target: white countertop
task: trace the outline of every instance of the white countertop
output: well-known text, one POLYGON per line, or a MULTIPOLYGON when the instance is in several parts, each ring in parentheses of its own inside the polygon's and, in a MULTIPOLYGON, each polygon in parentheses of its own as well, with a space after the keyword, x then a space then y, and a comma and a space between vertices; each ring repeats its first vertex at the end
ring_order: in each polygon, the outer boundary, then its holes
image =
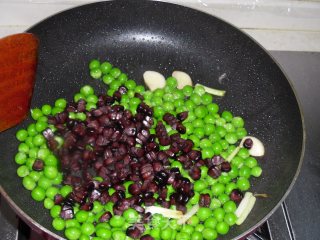
MULTIPOLYGON (((168 2, 176 3, 198 9, 209 13, 225 20, 243 30, 255 39, 268 50, 289 51, 305 51, 320 52, 320 0, 305 1, 305 0, 296 1, 290 0, 165 0, 168 2)), ((21 32, 45 18, 61 11, 80 5, 96 1, 90 0, 0 0, 0 38, 10 34, 21 32)))

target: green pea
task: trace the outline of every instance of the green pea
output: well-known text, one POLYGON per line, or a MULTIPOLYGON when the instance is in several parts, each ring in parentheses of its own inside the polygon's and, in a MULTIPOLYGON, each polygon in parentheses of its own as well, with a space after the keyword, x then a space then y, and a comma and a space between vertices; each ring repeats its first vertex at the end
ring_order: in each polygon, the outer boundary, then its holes
POLYGON ((63 108, 55 107, 52 109, 52 115, 55 116, 57 114, 62 112, 63 110, 63 108))
POLYGON ((165 112, 172 112, 174 109, 174 105, 170 102, 164 102, 162 106, 165 112))
POLYGON ((201 139, 202 138, 204 137, 205 133, 204 128, 202 127, 197 127, 199 128, 195 128, 193 132, 193 134, 197 136, 197 137, 201 139))
POLYGON ((232 182, 231 182, 227 184, 225 188, 225 192, 226 194, 230 194, 232 191, 233 190, 237 188, 237 187, 236 183, 232 182))
POLYGON ((236 134, 234 133, 226 133, 225 138, 226 141, 230 144, 234 144, 236 143, 238 139, 236 134))
POLYGON ((60 190, 60 194, 64 197, 66 197, 68 194, 72 192, 72 187, 69 185, 66 185, 62 186, 60 190))
POLYGON ((223 117, 227 122, 231 122, 233 118, 233 116, 231 112, 229 111, 223 111, 221 115, 222 119, 223 117))
POLYGON ((57 217, 53 219, 52 224, 53 228, 57 230, 58 231, 62 231, 65 227, 65 221, 62 219, 58 217, 57 217))
POLYGON ((104 74, 105 74, 109 73, 112 68, 112 66, 109 62, 105 61, 106 62, 102 62, 100 66, 98 64, 94 65, 96 69, 97 68, 100 67, 101 72, 104 74))
POLYGON ((93 203, 93 207, 92 212, 94 213, 98 213, 102 212, 104 208, 102 204, 98 201, 94 201, 93 203))
POLYGON ((89 85, 83 85, 85 86, 81 87, 80 92, 82 95, 86 97, 94 94, 94 89, 89 85))
POLYGON ((52 186, 46 189, 46 197, 51 198, 49 199, 54 199, 55 195, 59 193, 59 189, 55 187, 52 186))
POLYGON ((214 218, 214 217, 210 217, 206 219, 204 223, 205 228, 208 228, 215 229, 217 223, 217 219, 214 218))
POLYGON ((142 94, 141 93, 145 92, 145 90, 144 86, 140 85, 138 85, 137 87, 136 85, 135 92, 142 94))
POLYGON ((26 189, 31 191, 32 190, 36 187, 36 182, 29 176, 25 176, 23 179, 22 183, 23 185, 26 189))
MULTIPOLYGON (((81 234, 81 237, 80 235, 79 240, 90 240, 91 238, 91 237, 87 235, 81 234)), ((92 237, 92 239, 93 239, 93 238, 92 237)))
POLYGON ((38 121, 35 125, 36 130, 37 132, 41 132, 47 128, 48 127, 48 123, 43 121, 39 121, 38 119, 38 121))
POLYGON ((213 229, 209 228, 205 228, 202 233, 204 239, 211 240, 216 239, 218 235, 217 236, 217 232, 213 229))
POLYGON ((57 205, 53 206, 50 210, 50 214, 52 218, 56 218, 59 217, 61 211, 61 207, 60 205, 57 205))
POLYGON ((222 174, 219 178, 219 182, 224 183, 222 184, 226 184, 230 182, 231 181, 231 177, 227 174, 226 173, 222 173, 222 174))
POLYGON ((31 193, 32 198, 36 201, 43 201, 45 198, 45 190, 42 188, 38 186, 34 188, 31 193))
POLYGON ((32 180, 34 180, 36 182, 39 180, 42 174, 42 172, 32 171, 31 171, 28 176, 32 178, 32 180))
POLYGON ((183 87, 182 90, 182 91, 184 95, 190 97, 193 92, 193 87, 189 85, 187 85, 183 87))
POLYGON ((243 164, 244 161, 242 157, 236 156, 231 160, 232 166, 233 166, 237 168, 240 168, 243 164))
POLYGON ((42 106, 41 110, 44 115, 50 115, 51 113, 52 107, 50 105, 46 104, 42 106))
POLYGON ((237 155, 242 158, 245 159, 249 157, 250 156, 249 151, 248 149, 244 148, 240 148, 240 149, 237 155))
POLYGON ((29 148, 28 144, 24 143, 20 143, 18 147, 18 151, 24 153, 28 153, 29 152, 29 148))
POLYGON ((225 128, 221 126, 217 126, 216 128, 216 132, 218 133, 221 138, 223 138, 226 134, 227 132, 225 128))
POLYGON ((100 68, 94 68, 90 70, 90 76, 95 79, 97 79, 101 78, 102 74, 102 70, 101 72, 100 68))
POLYGON ((198 136, 194 135, 190 135, 189 138, 189 139, 193 141, 195 147, 199 146, 200 142, 200 140, 198 136))
POLYGON ((251 170, 248 166, 244 165, 239 169, 239 176, 242 177, 249 178, 251 174, 251 170))
POLYGON ((95 231, 95 226, 91 223, 86 223, 86 222, 82 224, 81 229, 82 234, 88 235, 92 235, 95 231))
POLYGON ((225 139, 221 139, 219 142, 223 150, 224 150, 228 149, 229 145, 229 144, 225 139))
POLYGON ((52 186, 51 180, 44 176, 41 176, 38 181, 38 185, 42 188, 46 190, 47 189, 52 186))
POLYGON ((27 155, 23 152, 18 152, 15 156, 15 162, 20 165, 24 164, 25 163, 27 159, 27 155))
POLYGON ((215 103, 209 103, 207 106, 208 112, 212 114, 214 114, 218 113, 219 109, 219 106, 215 103))
POLYGON ((213 198, 212 200, 211 198, 210 209, 215 209, 221 207, 221 203, 219 199, 215 198, 213 198))
POLYGON ((245 128, 237 128, 236 133, 238 137, 238 139, 241 139, 248 135, 248 134, 245 128))
POLYGON ((226 223, 222 221, 218 223, 216 227, 216 232, 217 230, 218 234, 224 235, 228 233, 229 229, 229 225, 226 223))
POLYGON ((92 103, 96 104, 98 101, 98 97, 95 95, 93 94, 86 97, 87 104, 88 103, 92 103))
POLYGON ((217 133, 219 132, 215 132, 213 133, 209 136, 209 140, 213 142, 213 143, 219 141, 221 138, 219 134, 217 133))
POLYGON ((202 139, 200 142, 200 148, 204 149, 207 148, 211 148, 212 146, 212 144, 210 140, 208 139, 202 139))
POLYGON ((191 123, 193 123, 193 127, 196 128, 203 127, 205 125, 202 119, 198 118, 196 119, 191 123))
POLYGON ((112 75, 108 74, 107 74, 102 77, 102 81, 107 85, 111 84, 114 80, 114 77, 112 75))
POLYGON ((35 123, 33 123, 31 124, 27 127, 27 131, 28 135, 33 137, 34 136, 39 133, 37 132, 35 127, 35 123))
MULTIPOLYGON (((77 221, 81 223, 85 222, 88 218, 89 217, 89 213, 88 211, 80 210, 76 213, 76 214, 75 216, 77 221)), ((89 235, 91 235, 90 233, 89 235)))
POLYGON ((57 177, 58 173, 58 171, 56 167, 52 166, 45 166, 44 169, 44 175, 49 179, 53 179, 57 177))
POLYGON ((20 141, 21 141, 21 142, 26 140, 28 136, 28 134, 27 130, 23 129, 19 129, 21 130, 18 130, 16 134, 16 138, 20 141))
POLYGON ((112 227, 120 227, 125 223, 125 219, 122 216, 114 215, 110 220, 109 222, 112 227))
POLYGON ((262 173, 262 171, 261 167, 257 166, 256 166, 252 168, 251 171, 251 175, 255 177, 260 177, 262 173))
POLYGON ((125 240, 126 238, 126 234, 123 232, 119 230, 117 230, 113 232, 112 235, 112 239, 115 240, 125 240))
POLYGON ((196 117, 200 118, 204 118, 208 113, 208 111, 206 107, 202 105, 201 105, 197 107, 196 107, 194 111, 194 112, 196 116, 196 117))
POLYGON ((73 240, 75 240, 79 238, 81 234, 81 230, 79 228, 75 227, 70 227, 65 230, 65 235, 68 239, 73 240))
POLYGON ((90 61, 89 64, 89 69, 99 68, 100 66, 100 61, 96 59, 94 59, 90 61))
POLYGON ((139 214, 136 210, 132 209, 128 209, 124 211, 123 216, 128 223, 133 223, 137 222, 139 218, 139 214))
POLYGON ((244 177, 239 177, 236 184, 237 184, 237 188, 242 191, 247 191, 250 187, 250 183, 248 179, 244 177))
POLYGON ((53 200, 49 198, 45 198, 44 203, 44 207, 47 209, 51 209, 55 204, 53 200))
POLYGON ((65 223, 66 223, 66 228, 75 227, 80 228, 80 223, 75 219, 67 219, 65 223))
POLYGON ((226 213, 224 218, 224 222, 228 224, 230 226, 234 225, 236 223, 237 217, 234 213, 230 212, 231 213, 226 213))
POLYGON ((21 166, 17 169, 17 175, 20 177, 24 177, 28 175, 29 174, 29 170, 27 166, 23 165, 21 166))
POLYGON ((39 146, 43 145, 46 141, 43 135, 37 134, 37 135, 33 137, 33 143, 35 146, 39 146))
POLYGON ((166 240, 171 239, 172 231, 172 229, 168 227, 162 230, 160 235, 161 237, 161 239, 166 240))
POLYGON ((112 235, 112 233, 110 229, 99 227, 101 228, 97 228, 96 233, 97 236, 102 238, 103 239, 110 239, 112 235))
POLYGON ((85 97, 80 93, 78 93, 74 95, 74 101, 77 102, 81 99, 85 99, 85 97))
POLYGON ((213 210, 213 215, 218 222, 223 221, 225 214, 225 210, 224 212, 223 208, 219 207, 221 208, 217 208, 213 210))
POLYGON ((220 155, 220 154, 222 151, 222 147, 220 143, 221 142, 215 142, 212 146, 212 148, 214 152, 215 155, 220 155))
POLYGON ((250 168, 252 168, 256 166, 258 165, 256 164, 258 164, 256 159, 253 157, 249 157, 244 160, 244 164, 250 168))
POLYGON ((203 128, 204 128, 204 131, 206 136, 210 136, 214 131, 215 130, 215 126, 212 124, 205 124, 203 128))
POLYGON ((154 228, 150 230, 150 236, 154 238, 155 239, 160 239, 161 229, 159 228, 154 228))
POLYGON ((56 100, 54 106, 55 104, 55 107, 63 109, 66 107, 67 103, 66 99, 62 98, 60 98, 56 100))
POLYGON ((213 184, 211 188, 212 192, 215 196, 217 196, 223 193, 225 189, 225 185, 222 183, 217 182, 216 184, 215 182, 214 186, 213 184))
POLYGON ((58 173, 57 177, 51 180, 52 184, 56 185, 60 185, 63 179, 63 174, 62 173, 58 173))
POLYGON ((213 151, 212 147, 210 147, 202 149, 201 154, 202 152, 202 159, 211 158, 214 156, 214 149, 213 151))
POLYGON ((200 105, 201 103, 201 99, 200 95, 199 95, 196 93, 192 93, 190 97, 190 100, 193 101, 194 104, 196 105, 200 105))
POLYGON ((226 213, 231 213, 236 211, 237 207, 234 201, 228 201, 224 203, 223 208, 224 209, 226 213))
POLYGON ((208 184, 203 180, 200 179, 194 182, 194 191, 199 192, 200 192, 208 187, 208 184))
POLYGON ((204 221, 209 217, 210 217, 212 213, 210 209, 211 208, 201 207, 200 207, 196 215, 197 215, 200 221, 204 221))
POLYGON ((41 117, 43 115, 42 111, 38 108, 33 108, 35 109, 31 109, 31 116, 34 120, 38 120, 40 116, 41 117))
POLYGON ((184 240, 189 240, 190 239, 190 235, 189 237, 188 233, 182 232, 178 232, 175 239, 184 240))

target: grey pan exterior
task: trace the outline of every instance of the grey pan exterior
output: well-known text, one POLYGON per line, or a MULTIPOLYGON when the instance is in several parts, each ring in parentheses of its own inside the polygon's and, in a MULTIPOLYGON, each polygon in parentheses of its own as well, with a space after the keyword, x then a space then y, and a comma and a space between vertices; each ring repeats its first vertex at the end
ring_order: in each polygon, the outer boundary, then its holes
MULTIPOLYGON (((305 141, 304 122, 299 103, 289 80, 271 56, 259 45, 244 33, 227 23, 213 16, 192 9, 168 3, 130 0, 132 1, 114 1, 89 4, 65 11, 44 20, 27 31, 38 35, 40 41, 39 62, 32 106, 37 107, 47 103, 53 104, 55 99, 65 96, 69 101, 81 86, 88 83, 95 87, 97 93, 105 92, 105 88, 101 82, 91 80, 87 70, 87 62, 93 58, 109 61, 138 82, 142 84, 142 73, 147 70, 156 70, 169 77, 174 69, 189 72, 194 81, 209 86, 227 90, 227 95, 223 98, 215 98, 221 109, 231 110, 234 114, 244 117, 249 134, 257 137, 265 143, 266 153, 260 162, 264 171, 261 178, 253 179, 251 191, 269 194, 269 198, 258 200, 249 218, 240 226, 233 227, 227 235, 218 239, 235 239, 242 238, 262 223, 274 212, 290 191, 298 175, 303 157, 305 141), (219 81, 221 75, 227 76, 219 81)), ((13 158, 17 150, 18 142, 15 138, 15 132, 20 128, 27 126, 32 120, 28 119, 18 126, 0 134, 0 144, 1 159, 0 163, 1 185, 1 192, 18 214, 31 225, 56 238, 64 236, 52 228, 50 214, 41 204, 32 200, 29 191, 25 190, 16 174, 16 165, 13 158)))

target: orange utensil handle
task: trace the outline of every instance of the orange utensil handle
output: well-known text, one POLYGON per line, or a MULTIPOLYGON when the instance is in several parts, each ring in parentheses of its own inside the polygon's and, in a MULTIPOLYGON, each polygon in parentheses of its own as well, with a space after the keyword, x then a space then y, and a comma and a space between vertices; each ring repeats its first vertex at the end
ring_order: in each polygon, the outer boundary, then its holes
POLYGON ((0 131, 3 131, 21 122, 28 114, 29 109, 34 86, 37 62, 38 39, 33 34, 27 33, 22 33, 13 35, 0 39, 0 131))

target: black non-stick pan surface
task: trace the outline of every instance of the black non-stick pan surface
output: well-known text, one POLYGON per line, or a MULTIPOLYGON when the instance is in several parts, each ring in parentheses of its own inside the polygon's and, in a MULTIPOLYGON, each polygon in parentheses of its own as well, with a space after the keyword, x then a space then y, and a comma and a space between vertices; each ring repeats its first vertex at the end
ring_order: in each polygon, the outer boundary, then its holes
MULTIPOLYGON (((256 136, 264 142, 266 149, 266 155, 259 159, 263 169, 262 177, 252 180, 251 192, 266 193, 270 196, 264 199, 258 199, 248 219, 240 226, 235 226, 223 239, 240 238, 265 221, 286 196, 297 176, 301 162, 304 146, 304 129, 300 109, 291 85, 279 67, 263 48, 245 34, 234 27, 215 17, 192 9, 168 3, 130 0, 126 1, 102 2, 81 6, 55 15, 30 28, 29 32, 36 34, 40 40, 39 58, 36 83, 32 103, 33 108, 47 103, 53 104, 55 99, 65 97, 70 100, 82 85, 90 83, 100 92, 104 92, 105 87, 100 81, 92 80, 89 76, 87 65, 91 59, 96 58, 109 61, 138 82, 142 84, 142 73, 147 70, 156 70, 169 77, 174 69, 188 72, 195 83, 199 82, 208 86, 226 90, 227 94, 222 98, 214 98, 221 108, 231 110, 234 114, 243 116, 250 135, 256 136)), ((49 213, 41 204, 32 200, 29 192, 22 187, 21 179, 17 178, 14 156, 17 151, 18 142, 15 138, 15 132, 31 122, 27 120, 18 126, 0 134, 1 152, 0 166, 2 194, 6 196, 19 214, 30 223, 50 233, 61 235, 53 230, 49 213)))

